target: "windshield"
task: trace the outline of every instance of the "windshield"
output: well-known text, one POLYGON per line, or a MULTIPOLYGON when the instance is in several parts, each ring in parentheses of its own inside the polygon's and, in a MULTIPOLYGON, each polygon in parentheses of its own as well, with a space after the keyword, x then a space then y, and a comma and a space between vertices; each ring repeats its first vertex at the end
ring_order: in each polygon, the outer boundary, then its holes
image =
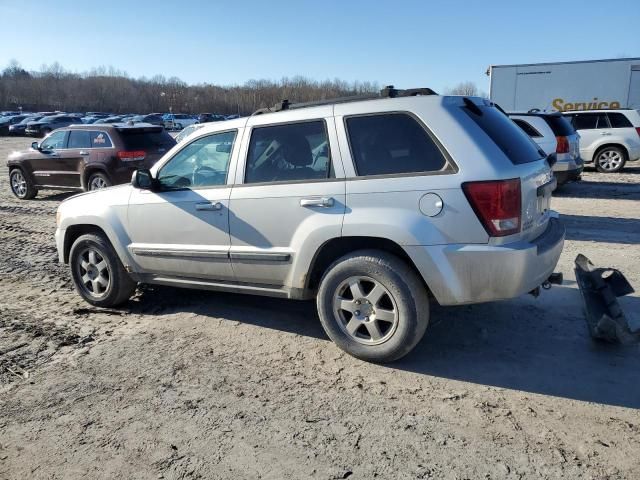
POLYGON ((57 115, 52 115, 54 116, 46 116, 40 119, 39 121, 46 122, 50 122, 58 118, 57 115))

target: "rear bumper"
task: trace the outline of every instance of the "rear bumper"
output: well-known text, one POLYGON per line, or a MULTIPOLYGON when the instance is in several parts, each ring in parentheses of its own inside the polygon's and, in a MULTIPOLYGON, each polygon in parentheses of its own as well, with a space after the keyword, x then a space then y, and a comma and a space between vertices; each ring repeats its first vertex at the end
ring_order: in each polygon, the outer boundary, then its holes
POLYGON ((405 246, 404 248, 415 264, 438 302, 442 305, 453 305, 477 303, 513 298, 533 290, 547 280, 555 268, 563 248, 565 233, 564 225, 557 219, 552 217, 545 232, 532 242, 523 241, 497 246, 483 244, 422 246, 405 246))

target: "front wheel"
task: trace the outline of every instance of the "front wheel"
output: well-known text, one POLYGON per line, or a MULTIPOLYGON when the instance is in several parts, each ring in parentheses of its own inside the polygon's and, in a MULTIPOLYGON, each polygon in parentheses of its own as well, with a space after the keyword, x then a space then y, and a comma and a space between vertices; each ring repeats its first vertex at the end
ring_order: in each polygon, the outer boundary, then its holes
POLYGON ((13 194, 19 199, 24 200, 33 199, 37 195, 38 191, 29 179, 25 175, 21 169, 16 168, 10 171, 10 186, 13 194))
POLYGON ((122 304, 135 292, 136 284, 127 273, 108 240, 101 234, 86 234, 79 237, 73 244, 70 251, 69 260, 72 276, 76 290, 84 300, 93 305, 100 307, 113 307, 122 304))
POLYGON ((382 363, 397 360, 411 351, 423 337, 429 322, 429 303, 426 290, 417 274, 402 260, 385 252, 373 250, 363 250, 346 255, 335 262, 323 276, 317 298, 317 306, 321 322, 328 336, 342 349, 351 355, 363 360, 382 363))
POLYGON ((614 173, 622 170, 626 162, 626 154, 621 148, 615 147, 606 147, 598 152, 596 156, 596 168, 599 172, 606 173, 614 173))

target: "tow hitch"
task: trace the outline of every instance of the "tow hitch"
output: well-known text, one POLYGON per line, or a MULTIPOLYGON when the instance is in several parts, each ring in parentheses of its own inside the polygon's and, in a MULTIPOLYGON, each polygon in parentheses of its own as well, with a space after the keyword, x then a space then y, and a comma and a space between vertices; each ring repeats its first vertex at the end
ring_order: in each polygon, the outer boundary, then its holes
POLYGON ((612 268, 596 268, 586 256, 579 254, 575 260, 575 275, 583 300, 585 314, 590 333, 593 338, 616 343, 628 344, 640 341, 640 328, 632 331, 627 319, 616 298, 635 292, 632 287, 620 271, 612 268))
POLYGON ((559 272, 553 273, 540 285, 542 286, 537 287, 529 292, 535 299, 540 295, 540 287, 546 290, 549 290, 553 284, 561 285, 563 281, 563 274, 559 272))

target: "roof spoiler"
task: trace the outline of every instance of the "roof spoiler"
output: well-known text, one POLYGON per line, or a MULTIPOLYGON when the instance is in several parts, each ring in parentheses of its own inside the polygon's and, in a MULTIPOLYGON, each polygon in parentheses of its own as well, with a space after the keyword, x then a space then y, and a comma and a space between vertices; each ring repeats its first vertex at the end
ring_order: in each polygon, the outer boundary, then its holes
POLYGON ((382 89, 378 95, 359 95, 346 97, 342 97, 302 103, 292 103, 287 99, 283 100, 272 107, 266 107, 255 111, 252 115, 258 115, 266 113, 272 113, 281 111, 341 103, 388 98, 393 98, 415 96, 438 95, 435 91, 430 88, 396 89, 392 84, 382 89))

